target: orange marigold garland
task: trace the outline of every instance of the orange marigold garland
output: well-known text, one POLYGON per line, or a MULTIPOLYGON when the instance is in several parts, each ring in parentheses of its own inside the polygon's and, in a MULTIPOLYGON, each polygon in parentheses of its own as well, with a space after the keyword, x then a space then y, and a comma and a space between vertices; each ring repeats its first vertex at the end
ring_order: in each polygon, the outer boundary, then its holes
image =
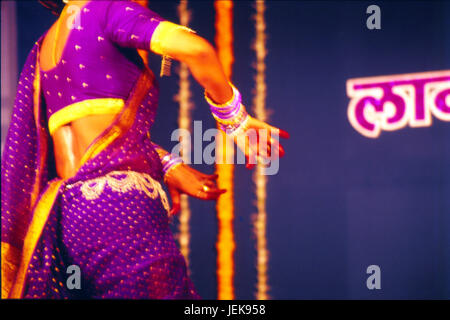
MULTIPOLYGON (((234 175, 233 154, 234 146, 233 141, 226 136, 220 129, 216 140, 216 157, 219 163, 216 164, 216 172, 219 176, 218 181, 218 187, 227 190, 226 194, 221 195, 217 201, 218 235, 216 246, 217 250, 217 281, 218 299, 234 299, 234 253, 235 245, 233 229, 234 209, 233 175, 234 175)), ((227 77, 231 78, 233 59, 233 29, 232 27, 233 17, 232 11, 233 7, 233 2, 228 0, 215 0, 214 5, 216 11, 215 26, 216 30, 215 41, 217 48, 219 57, 227 77)))
MULTIPOLYGON (((180 63, 178 74, 179 74, 179 90, 175 99, 179 104, 179 109, 178 124, 179 128, 191 131, 191 112, 193 105, 191 98, 192 95, 190 89, 189 70, 186 64, 180 63)), ((178 236, 177 236, 179 243, 181 252, 185 258, 189 267, 190 239, 190 226, 189 228, 191 214, 187 195, 183 194, 180 200, 180 208, 181 208, 179 216, 178 236)), ((190 12, 188 9, 188 0, 181 0, 177 8, 180 21, 180 24, 187 27, 190 20, 190 12)), ((189 159, 188 154, 190 146, 189 141, 181 139, 181 144, 182 156, 185 163, 189 163, 189 159)))

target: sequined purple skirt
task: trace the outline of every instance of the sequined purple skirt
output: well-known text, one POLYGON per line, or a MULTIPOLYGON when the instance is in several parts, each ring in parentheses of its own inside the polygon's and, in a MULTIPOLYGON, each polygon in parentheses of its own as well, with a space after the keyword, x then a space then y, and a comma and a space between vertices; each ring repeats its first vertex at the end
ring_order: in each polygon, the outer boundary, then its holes
MULTIPOLYGON (((167 214, 168 204, 166 196, 159 183, 146 174, 132 171, 115 171, 101 177, 64 186, 61 191, 60 201, 61 215, 56 214, 46 227, 54 228, 57 236, 48 242, 60 243, 56 256, 50 257, 54 275, 61 275, 61 269, 70 265, 78 266, 81 274, 81 289, 67 290, 65 280, 42 274, 42 270, 52 273, 52 268, 33 271, 30 270, 25 298, 43 298, 40 281, 50 281, 59 284, 59 293, 63 291, 69 294, 71 298, 114 298, 137 299, 192 299, 199 298, 188 276, 185 261, 175 242, 169 226, 169 220, 167 214), (58 267, 58 259, 62 262, 58 267)), ((35 253, 38 257, 46 256, 47 252, 42 252, 38 249, 35 253)), ((44 250, 49 250, 47 246, 43 246, 44 250)))

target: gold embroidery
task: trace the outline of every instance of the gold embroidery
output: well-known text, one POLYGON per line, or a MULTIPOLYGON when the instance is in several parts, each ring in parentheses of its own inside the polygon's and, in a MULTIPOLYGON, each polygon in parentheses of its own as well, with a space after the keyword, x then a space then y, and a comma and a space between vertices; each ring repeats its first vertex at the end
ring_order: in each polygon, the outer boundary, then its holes
MULTIPOLYGON (((35 77, 33 82, 33 86, 34 92, 33 90, 34 115, 35 123, 37 128, 39 128, 39 119, 40 97, 40 76, 39 53, 39 47, 38 49, 36 59, 36 72, 35 77)), ((31 192, 30 205, 30 209, 34 205, 39 193, 39 174, 37 171, 36 175, 32 193, 31 192)), ((37 130, 37 135, 39 138, 39 130, 37 130)), ((38 162, 38 170, 40 169, 40 165, 38 162)))
POLYGON ((96 99, 90 99, 75 103, 67 106, 51 115, 48 122, 49 130, 51 135, 60 127, 72 121, 80 118, 85 116, 97 114, 115 114, 121 111, 125 104, 123 99, 113 98, 100 98, 96 99))
POLYGON ((132 171, 112 171, 103 176, 85 181, 80 181, 65 187, 69 189, 75 187, 73 186, 81 185, 80 189, 85 199, 89 200, 98 199, 104 190, 105 186, 108 185, 113 191, 123 193, 135 189, 143 192, 152 199, 155 199, 159 196, 163 205, 167 212, 170 210, 168 200, 165 192, 158 181, 154 180, 149 174, 132 171))
POLYGON ((167 21, 161 21, 155 29, 151 39, 150 46, 150 50, 154 52, 163 56, 161 66, 160 76, 170 75, 170 70, 172 58, 166 52, 166 45, 175 30, 181 29, 192 33, 196 32, 185 26, 180 25, 167 21))
POLYGON ((30 261, 37 243, 39 239, 57 195, 60 187, 64 180, 54 180, 49 186, 45 193, 41 197, 35 208, 32 220, 25 238, 22 252, 22 256, 20 265, 15 282, 11 291, 10 298, 14 298, 18 299, 23 297, 22 296, 25 280, 30 261))
POLYGON ((35 73, 35 77, 33 83, 33 91, 34 115, 39 148, 38 151, 39 158, 35 172, 36 173, 34 181, 33 189, 31 193, 30 202, 30 211, 34 207, 40 192, 41 177, 47 156, 47 140, 48 138, 46 133, 43 129, 41 125, 41 98, 40 71, 40 47, 37 42, 37 47, 35 73))
POLYGON ((8 243, 1 242, 1 291, 2 289, 1 298, 3 299, 7 299, 10 291, 14 283, 16 276, 18 267, 20 263, 20 250, 14 247, 8 243))
POLYGON ((170 76, 171 72, 171 67, 172 59, 167 55, 163 55, 161 64, 160 77, 166 76, 170 76))

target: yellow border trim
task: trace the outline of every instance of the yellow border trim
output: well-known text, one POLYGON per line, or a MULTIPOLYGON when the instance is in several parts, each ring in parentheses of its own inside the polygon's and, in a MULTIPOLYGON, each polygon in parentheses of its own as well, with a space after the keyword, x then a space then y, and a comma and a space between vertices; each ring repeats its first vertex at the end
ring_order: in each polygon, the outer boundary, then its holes
POLYGON ((81 159, 78 169, 105 149, 115 140, 129 130, 134 122, 138 107, 145 95, 154 83, 154 78, 153 74, 149 68, 147 66, 137 81, 136 86, 128 100, 126 102, 126 106, 116 117, 112 125, 106 129, 100 136, 93 141, 81 159))
POLYGON ((30 210, 32 210, 34 206, 39 195, 40 189, 39 191, 40 185, 42 169, 47 158, 47 139, 45 131, 41 126, 41 117, 40 119, 41 111, 41 103, 40 68, 40 45, 36 42, 37 47, 35 67, 35 78, 33 82, 33 92, 34 114, 36 129, 36 133, 38 140, 38 148, 37 152, 39 155, 39 157, 36 170, 36 174, 32 192, 30 199, 30 210))
POLYGON ((150 50, 155 53, 162 55, 167 55, 165 52, 165 45, 170 39, 172 32, 178 29, 182 29, 192 33, 197 33, 189 28, 185 26, 180 25, 167 21, 161 21, 156 28, 153 33, 151 40, 150 46, 150 50))
POLYGON ((20 261, 21 250, 17 248, 6 242, 1 242, 1 292, 2 290, 1 297, 3 299, 7 299, 10 291, 14 283, 16 277, 17 271, 20 261))
POLYGON ((121 111, 125 104, 124 99, 112 98, 100 98, 98 99, 90 99, 81 101, 67 106, 51 115, 48 122, 49 131, 51 135, 60 127, 82 117, 91 115, 102 114, 115 114, 121 111))
POLYGON ((23 290, 27 271, 37 243, 43 230, 50 212, 52 208, 60 187, 63 184, 64 180, 54 180, 49 186, 45 193, 41 197, 36 206, 31 223, 24 241, 24 246, 23 246, 21 263, 17 274, 15 282, 10 294, 10 298, 17 299, 22 297, 23 290))

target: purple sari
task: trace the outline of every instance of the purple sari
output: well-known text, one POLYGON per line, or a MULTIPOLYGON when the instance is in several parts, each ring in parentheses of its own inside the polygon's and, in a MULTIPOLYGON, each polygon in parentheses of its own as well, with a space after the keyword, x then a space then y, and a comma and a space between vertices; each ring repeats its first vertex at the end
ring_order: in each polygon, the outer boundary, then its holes
POLYGON ((158 98, 158 89, 152 72, 143 66, 125 100, 124 106, 111 125, 91 143, 83 157, 82 163, 74 176, 63 180, 56 175, 52 141, 48 129, 48 112, 41 86, 39 63, 39 51, 44 35, 36 43, 28 57, 19 79, 18 90, 2 161, 1 219, 2 225, 1 245, 2 263, 2 298, 33 298, 56 299, 79 298, 186 299, 199 298, 187 274, 186 264, 176 244, 169 228, 167 198, 159 182, 162 178, 161 163, 148 134, 154 120, 158 98), (81 289, 72 289, 67 285, 71 265, 78 266, 81 273, 81 289))

